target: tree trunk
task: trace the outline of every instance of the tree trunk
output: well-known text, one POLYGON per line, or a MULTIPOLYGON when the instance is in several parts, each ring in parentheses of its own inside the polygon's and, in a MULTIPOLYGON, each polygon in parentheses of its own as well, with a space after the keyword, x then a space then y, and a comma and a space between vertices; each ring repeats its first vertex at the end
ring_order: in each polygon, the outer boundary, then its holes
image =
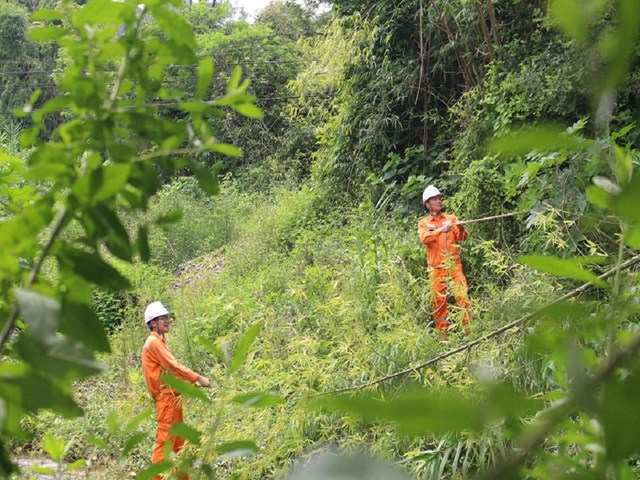
POLYGON ((478 17, 481 30, 484 41, 488 49, 488 53, 490 60, 495 60, 495 53, 493 49, 492 40, 489 33, 489 30, 484 13, 480 0, 475 0, 475 6, 478 17))
POLYGON ((452 46, 462 74, 464 78, 466 88, 469 89, 475 85, 474 77, 468 65, 467 65, 457 44, 455 36, 450 27, 445 14, 439 7, 436 0, 432 0, 432 4, 443 22, 443 27, 446 33, 448 39, 452 46))
POLYGON ((424 67, 425 51, 423 29, 423 2, 424 1, 420 0, 419 5, 419 54, 420 64, 418 85, 417 90, 415 102, 417 104, 421 90, 421 86, 424 75, 424 67))
POLYGON ((498 24, 495 10, 494 5, 492 0, 487 0, 488 11, 489 13, 489 18, 491 26, 491 31, 495 44, 499 46, 500 42, 498 34, 498 24))

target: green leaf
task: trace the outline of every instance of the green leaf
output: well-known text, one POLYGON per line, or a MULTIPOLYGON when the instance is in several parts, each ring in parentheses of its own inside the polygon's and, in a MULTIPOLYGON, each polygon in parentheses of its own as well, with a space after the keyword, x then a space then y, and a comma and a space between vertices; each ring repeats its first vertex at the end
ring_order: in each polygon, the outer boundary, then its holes
POLYGON ((613 200, 613 196, 601 188, 595 185, 591 185, 586 188, 586 195, 588 200, 594 205, 604 210, 608 210, 613 200))
POLYGON ((55 40, 66 35, 68 33, 67 30, 61 27, 53 26, 50 25, 31 29, 28 33, 28 38, 33 41, 44 42, 55 40))
POLYGON ((209 403, 211 402, 210 398, 207 395, 203 390, 188 382, 183 381, 179 380, 174 377, 170 375, 161 375, 160 379, 164 384, 186 396, 199 399, 209 403))
POLYGON ((189 23, 182 17, 178 15, 173 11, 163 6, 158 6, 156 7, 150 8, 150 11, 155 18, 158 24, 166 36, 178 44, 182 44, 193 49, 196 45, 192 29, 189 23))
POLYGON ((72 13, 72 23, 77 26, 86 28, 87 25, 108 24, 106 23, 117 24, 122 22, 122 14, 127 5, 109 0, 90 0, 82 7, 72 13))
POLYGON ((87 465, 87 461, 84 459, 79 459, 68 465, 64 468, 64 472, 71 472, 87 465))
POLYGON ((60 327, 60 331, 72 338, 81 342, 91 349, 107 353, 111 351, 109 341, 103 325, 95 313, 88 305, 74 302, 65 297, 62 302, 60 327))
POLYGON ((174 223, 178 221, 183 218, 183 213, 181 209, 174 209, 160 216, 155 219, 155 224, 160 225, 166 225, 174 223))
POLYGON ((81 375, 91 375, 105 371, 106 365, 98 361, 81 343, 73 341, 66 337, 58 336, 54 342, 50 342, 49 350, 47 352, 49 360, 62 365, 63 362, 70 366, 74 367, 81 375))
POLYGON ((228 81, 226 91, 228 95, 235 90, 238 86, 242 75, 242 68, 239 66, 235 66, 231 73, 228 81))
POLYGON ((63 13, 55 10, 45 9, 40 9, 33 12, 32 17, 33 20, 42 21, 58 20, 62 20, 64 17, 63 13))
POLYGON ((263 327, 264 321, 259 321, 250 327, 246 334, 240 339, 237 345, 232 359, 229 366, 229 374, 231 374, 238 370, 244 363, 247 357, 250 347, 263 327))
POLYGON ((238 157, 242 156, 242 151, 236 146, 231 144, 219 143, 211 143, 206 145, 204 149, 215 152, 234 157, 238 157))
POLYGON ((615 143, 613 146, 616 162, 615 172, 619 184, 623 186, 629 184, 632 178, 633 170, 633 162, 631 154, 618 146, 615 143))
POLYGON ((622 218, 632 223, 636 223, 640 222, 640 208, 638 208, 638 196, 640 193, 640 176, 636 175, 628 185, 624 186, 621 193, 613 198, 611 207, 612 211, 622 218))
POLYGON ((208 57, 200 61, 198 71, 198 77, 196 93, 196 98, 199 100, 203 99, 207 92, 210 86, 214 71, 213 61, 211 57, 208 57))
POLYGON ((109 432, 112 436, 116 436, 120 428, 120 423, 117 415, 115 411, 110 411, 107 416, 106 420, 107 426, 109 432))
POLYGON ((205 192, 210 195, 215 195, 219 193, 219 185, 218 181, 217 176, 213 174, 207 167, 194 163, 192 165, 196 178, 201 189, 205 192))
POLYGON ((161 474, 170 470, 173 466, 173 462, 169 461, 165 461, 157 463, 151 465, 137 474, 136 476, 136 480, 151 480, 155 477, 161 474))
POLYGON ((607 287, 606 281, 600 279, 593 273, 581 267, 580 261, 573 259, 561 259, 556 257, 533 255, 528 256, 520 256, 518 260, 522 264, 527 265, 539 271, 549 273, 559 277, 568 278, 585 282, 590 282, 601 287, 607 287))
POLYGON ((184 423, 176 423, 171 426, 169 430, 170 434, 180 437, 186 440, 195 445, 200 445, 201 433, 195 429, 189 426, 184 423))
POLYGON ((140 225, 138 228, 138 233, 135 245, 138 252, 141 260, 146 263, 150 261, 150 255, 149 238, 148 227, 145 225, 140 225))
POLYGON ((46 344, 56 337, 60 316, 60 305, 57 300, 27 289, 17 288, 16 295, 21 315, 24 321, 29 327, 31 334, 42 343, 46 344))
POLYGON ((263 112, 256 106, 252 104, 248 103, 243 103, 233 107, 237 112, 247 117, 257 119, 263 118, 264 116, 263 112))
POLYGON ((259 449, 256 444, 252 441, 232 441, 217 446, 216 449, 217 453, 226 457, 224 458, 231 458, 245 456, 257 453, 259 449))
POLYGON ((136 428, 145 420, 150 416, 151 416, 153 412, 151 408, 145 408, 127 423, 122 429, 123 433, 127 434, 131 432, 136 428))
POLYGON ((97 252, 90 253, 86 251, 77 249, 68 246, 62 248, 57 257, 60 264, 63 268, 69 268, 78 275, 94 283, 107 289, 115 291, 127 289, 131 286, 128 280, 124 277, 114 268, 102 260, 97 252))
POLYGON ((640 223, 638 223, 625 230, 623 239, 625 243, 629 246, 633 248, 640 249, 640 223))
POLYGON ((89 435, 85 437, 85 441, 100 448, 106 452, 110 451, 110 447, 106 441, 98 437, 91 435, 89 435))
POLYGON ((201 335, 196 338, 197 342, 201 344, 204 348, 216 357, 219 361, 224 362, 225 360, 225 356, 221 349, 212 342, 207 338, 201 335))
POLYGON ((93 202, 101 202, 116 195, 120 190, 126 184, 132 168, 131 164, 116 164, 112 165, 108 165, 97 171, 102 172, 102 181, 98 188, 93 195, 93 202))
POLYGON ((278 396, 266 393, 258 392, 254 392, 237 396, 232 399, 233 403, 241 405, 244 407, 249 407, 264 408, 285 403, 283 399, 278 396))
POLYGON ((551 124, 531 127, 525 127, 501 137, 496 138, 490 142, 488 147, 491 153, 500 153, 512 155, 520 155, 535 151, 543 153, 561 150, 584 150, 594 142, 567 133, 564 127, 551 124))
MULTIPOLYGON (((20 363, 11 363, 5 362, 0 364, 0 379, 6 379, 22 377, 29 372, 27 365, 20 363)), ((0 421, 0 426, 2 423, 0 421)))
POLYGON ((602 35, 600 46, 603 55, 608 62, 607 68, 604 69, 605 75, 600 90, 604 95, 608 95, 622 84, 629 70, 640 32, 640 11, 636 0, 618 0, 616 4, 616 18, 614 22, 615 26, 610 35, 602 35))
MULTIPOLYGON (((54 372, 49 375, 49 371, 44 368, 49 366, 46 360, 42 361, 36 359, 30 364, 39 369, 38 373, 31 373, 22 377, 0 381, 0 396, 12 410, 12 415, 4 421, 14 421, 19 429, 19 420, 23 412, 34 413, 39 409, 46 408, 69 418, 78 416, 82 414, 82 410, 74 401, 70 393, 65 392, 50 380, 63 377, 65 372, 54 372), (44 378, 38 374, 49 376, 49 378, 44 378)), ((22 336, 17 343, 17 350, 21 349, 22 336)), ((3 427, 5 431, 9 428, 6 422, 3 427)), ((41 345, 36 345, 35 349, 41 349, 41 345)), ((16 434, 19 432, 11 432, 16 434)))
POLYGON ((134 434, 127 439, 120 455, 121 458, 125 458, 132 450, 144 440, 148 437, 148 433, 144 432, 139 432, 134 434))
POLYGON ((637 400, 640 396, 640 375, 637 367, 630 376, 624 379, 618 376, 614 376, 605 383, 600 411, 605 435, 605 443, 607 456, 611 462, 623 461, 634 454, 640 453, 640 431, 637 427, 640 423, 640 411, 637 407, 637 400))
POLYGON ((95 358, 81 343, 73 341, 66 337, 58 336, 48 341, 46 346, 39 342, 36 343, 33 339, 26 335, 21 335, 16 343, 16 349, 22 358, 28 363, 37 366, 41 375, 46 375, 53 379, 61 379, 65 381, 86 377, 100 372, 105 369, 105 365, 99 362, 95 358))
POLYGON ((570 37, 582 44, 586 43, 589 26, 584 14, 584 6, 577 0, 551 0, 549 6, 549 10, 554 21, 561 30, 570 37))
POLYGON ((45 432, 43 444, 43 448, 48 455, 53 460, 57 463, 62 463, 64 459, 65 448, 65 444, 64 439, 53 437, 55 436, 45 432))

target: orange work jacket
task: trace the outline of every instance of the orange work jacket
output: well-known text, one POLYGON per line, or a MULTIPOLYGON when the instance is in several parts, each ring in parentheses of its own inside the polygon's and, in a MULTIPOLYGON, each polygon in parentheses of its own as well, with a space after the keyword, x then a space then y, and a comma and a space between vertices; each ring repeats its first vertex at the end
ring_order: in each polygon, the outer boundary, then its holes
POLYGON ((456 264, 460 264, 460 247, 457 243, 467 238, 467 231, 454 226, 448 232, 442 233, 436 233, 435 230, 439 228, 447 221, 454 224, 458 221, 456 216, 442 213, 437 219, 430 214, 419 222, 418 227, 418 231, 420 239, 426 250, 427 260, 428 266, 432 268, 444 268, 444 261, 447 257, 456 264))
POLYGON ((152 398, 156 399, 161 392, 168 391, 178 394, 160 381, 160 376, 167 373, 181 380, 195 383, 198 378, 198 374, 177 362, 167 346, 165 338, 156 332, 151 332, 144 345, 142 352, 142 370, 146 386, 152 398))

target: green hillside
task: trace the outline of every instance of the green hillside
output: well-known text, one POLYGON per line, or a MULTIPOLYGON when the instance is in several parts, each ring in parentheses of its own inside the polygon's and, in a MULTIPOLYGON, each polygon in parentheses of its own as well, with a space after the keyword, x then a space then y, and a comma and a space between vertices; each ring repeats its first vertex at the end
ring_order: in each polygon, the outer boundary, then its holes
POLYGON ((157 472, 176 479, 175 465, 190 471, 191 478, 296 479, 636 478, 640 471, 635 399, 638 385, 638 215, 639 14, 633 0, 469 1, 274 1, 250 23, 228 4, 113 2, 109 0, 26 2, 11 0, 0 6, 0 349, 0 477, 27 478, 38 469, 13 466, 19 458, 54 459, 58 478, 151 478, 157 472), (185 400, 185 423, 172 431, 187 439, 187 447, 168 463, 149 465, 156 423, 141 369, 140 352, 149 332, 142 317, 146 305, 159 299, 172 312, 168 346, 181 363, 211 379, 212 390, 176 385, 185 400), (461 253, 473 314, 468 336, 459 322, 462 312, 451 306, 449 335, 444 340, 433 327, 429 274, 416 226, 426 212, 421 202, 422 189, 433 182, 443 193, 445 211, 469 222, 461 253))

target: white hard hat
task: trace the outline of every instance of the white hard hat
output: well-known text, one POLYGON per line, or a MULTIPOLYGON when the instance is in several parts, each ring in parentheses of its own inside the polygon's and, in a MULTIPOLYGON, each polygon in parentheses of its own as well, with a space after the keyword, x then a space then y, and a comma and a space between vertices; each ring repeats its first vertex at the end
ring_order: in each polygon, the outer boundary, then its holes
POLYGON ((423 203, 430 199, 430 198, 441 195, 441 193, 435 186, 431 185, 428 185, 423 192, 422 197, 422 201, 423 203))
POLYGON ((152 320, 158 317, 165 315, 169 315, 169 312, 163 304, 159 301, 155 301, 148 305, 145 311, 144 315, 145 323, 149 323, 152 320))

